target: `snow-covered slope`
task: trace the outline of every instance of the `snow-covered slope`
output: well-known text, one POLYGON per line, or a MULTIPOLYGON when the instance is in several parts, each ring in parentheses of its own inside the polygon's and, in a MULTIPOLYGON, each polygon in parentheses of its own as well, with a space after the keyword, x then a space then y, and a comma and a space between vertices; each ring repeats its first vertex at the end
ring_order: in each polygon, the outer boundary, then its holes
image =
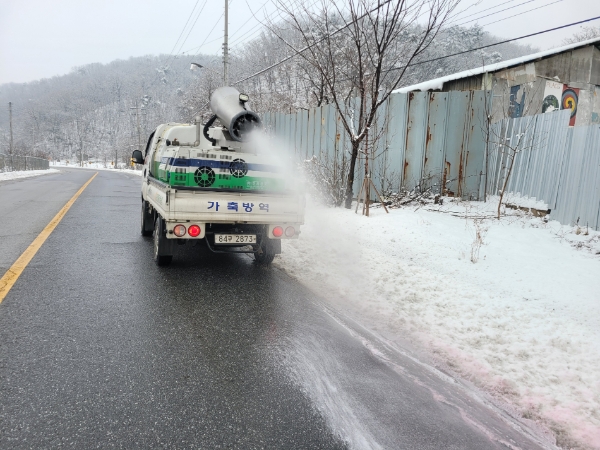
POLYGON ((368 219, 351 211, 310 206, 299 241, 286 242, 277 264, 289 273, 320 293, 336 308, 346 312, 388 337, 397 336, 399 340, 411 339, 420 348, 429 351, 437 360, 498 398, 516 406, 525 418, 534 420, 552 429, 561 445, 570 446, 574 443, 600 449, 600 254, 600 234, 572 228, 526 216, 516 211, 500 220, 490 218, 494 204, 472 203, 449 203, 435 211, 414 207, 393 210, 388 214, 376 208, 368 219))

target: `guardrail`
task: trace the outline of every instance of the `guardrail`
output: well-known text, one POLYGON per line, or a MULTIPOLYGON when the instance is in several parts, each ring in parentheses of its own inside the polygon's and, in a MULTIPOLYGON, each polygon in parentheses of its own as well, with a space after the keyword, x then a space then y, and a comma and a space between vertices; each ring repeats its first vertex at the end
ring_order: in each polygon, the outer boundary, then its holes
POLYGON ((0 172, 22 171, 27 170, 45 170, 49 169, 49 160, 41 158, 26 156, 21 156, 0 154, 0 172))

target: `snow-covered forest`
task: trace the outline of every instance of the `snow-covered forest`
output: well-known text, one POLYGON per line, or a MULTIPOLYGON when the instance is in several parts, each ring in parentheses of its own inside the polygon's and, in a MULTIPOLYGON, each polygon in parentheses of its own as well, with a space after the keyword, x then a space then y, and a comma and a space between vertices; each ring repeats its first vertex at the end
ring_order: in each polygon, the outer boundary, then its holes
MULTIPOLYGON (((0 101, 4 110, 0 116, 0 153, 10 154, 8 102, 13 104, 13 154, 78 160, 82 158, 105 162, 115 161, 127 162, 132 149, 144 141, 157 124, 172 121, 189 122, 198 110, 207 115, 206 104, 210 92, 221 84, 221 57, 205 55, 161 55, 138 57, 114 61, 108 64, 90 64, 74 68, 69 74, 28 83, 0 85, 0 101), (191 61, 206 67, 195 71, 189 70, 191 61)), ((329 102, 328 92, 315 72, 304 59, 295 57, 273 69, 236 86, 251 95, 253 109, 260 113, 266 111, 288 112, 329 102)), ((266 27, 259 37, 231 48, 230 81, 235 82, 289 56, 290 48, 271 30, 266 27)), ((485 53, 480 51, 411 67, 402 78, 401 85, 406 85, 473 67, 530 53, 536 49, 515 44, 503 44, 485 53)), ((477 26, 467 28, 455 26, 445 29, 419 57, 422 61, 499 41, 477 26)), ((285 40, 301 44, 300 38, 288 29, 285 40)), ((406 31, 403 39, 411 40, 414 36, 406 31)))

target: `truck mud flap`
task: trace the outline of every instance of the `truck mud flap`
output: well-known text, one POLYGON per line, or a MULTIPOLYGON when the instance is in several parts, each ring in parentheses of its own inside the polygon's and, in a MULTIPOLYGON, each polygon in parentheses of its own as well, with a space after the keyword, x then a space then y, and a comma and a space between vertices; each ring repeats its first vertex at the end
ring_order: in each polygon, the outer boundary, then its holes
POLYGON ((178 242, 174 239, 168 239, 166 236, 166 230, 165 232, 166 225, 164 219, 159 217, 156 221, 155 226, 159 228, 153 231, 161 236, 157 243, 155 237, 154 240, 155 250, 156 256, 172 256, 174 253, 178 242))

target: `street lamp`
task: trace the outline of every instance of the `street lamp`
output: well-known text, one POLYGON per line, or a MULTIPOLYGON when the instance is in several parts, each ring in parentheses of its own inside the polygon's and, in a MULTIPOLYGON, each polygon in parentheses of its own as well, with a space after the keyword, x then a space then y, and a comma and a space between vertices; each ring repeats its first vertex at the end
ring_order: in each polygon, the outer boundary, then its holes
POLYGON ((194 62, 192 62, 190 68, 190 70, 202 69, 203 68, 212 72, 220 76, 223 75, 215 70, 202 65, 194 62))

